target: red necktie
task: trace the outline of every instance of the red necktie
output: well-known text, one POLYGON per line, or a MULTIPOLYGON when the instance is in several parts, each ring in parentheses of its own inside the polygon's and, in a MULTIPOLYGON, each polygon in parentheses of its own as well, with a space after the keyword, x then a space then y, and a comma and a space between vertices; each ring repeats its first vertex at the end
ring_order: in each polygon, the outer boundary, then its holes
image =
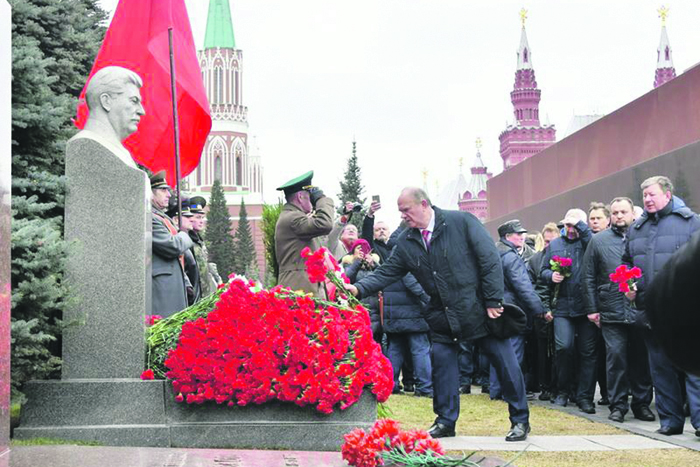
POLYGON ((430 241, 429 239, 430 235, 430 231, 427 230, 427 229, 422 231, 422 235, 425 243, 426 249, 428 251, 429 251, 430 241))

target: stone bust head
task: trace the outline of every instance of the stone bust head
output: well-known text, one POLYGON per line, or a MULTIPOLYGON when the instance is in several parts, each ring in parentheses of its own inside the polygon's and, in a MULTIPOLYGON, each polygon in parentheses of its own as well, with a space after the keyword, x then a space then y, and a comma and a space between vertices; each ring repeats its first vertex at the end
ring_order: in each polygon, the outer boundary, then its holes
POLYGON ((110 66, 101 69, 90 79, 86 91, 86 100, 89 111, 89 116, 84 128, 112 141, 119 144, 136 131, 141 117, 146 114, 141 101, 140 89, 143 84, 142 79, 134 72, 125 68, 116 66, 110 66))

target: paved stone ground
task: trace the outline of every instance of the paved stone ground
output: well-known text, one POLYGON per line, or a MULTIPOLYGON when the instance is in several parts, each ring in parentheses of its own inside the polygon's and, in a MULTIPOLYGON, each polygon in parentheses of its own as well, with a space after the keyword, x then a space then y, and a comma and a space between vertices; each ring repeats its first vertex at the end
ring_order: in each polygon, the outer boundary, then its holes
MULTIPOLYGON (((695 430, 687 417, 683 435, 665 436, 654 432, 660 427, 658 416, 654 403, 652 403, 651 409, 657 417, 657 420, 652 422, 646 422, 635 419, 631 411, 626 414, 624 423, 616 423, 611 421, 607 418, 610 412, 608 406, 601 406, 596 404, 596 414, 586 414, 581 412, 576 405, 570 404, 566 407, 557 406, 548 402, 543 402, 536 400, 531 402, 531 404, 537 405, 558 410, 588 419, 595 422, 604 423, 640 436, 653 440, 677 446, 700 451, 700 437, 695 436, 695 430)), ((600 399, 600 394, 597 390, 595 399, 596 403, 600 399)))
MULTIPOLYGON (((347 467, 338 452, 251 451, 237 450, 183 449, 120 447, 38 446, 13 448, 10 454, 10 467, 72 467, 78 465, 82 467, 301 467, 347 467)), ((631 433, 622 435, 595 435, 541 436, 534 433, 524 442, 506 442, 503 436, 490 437, 464 436, 440 439, 446 449, 466 452, 481 451, 606 451, 640 449, 678 449, 683 447, 700 451, 700 438, 695 436, 695 430, 687 420, 683 435, 664 436, 653 432, 659 428, 659 422, 644 422, 634 419, 631 413, 627 414, 625 422, 621 424, 612 422, 607 419, 609 411, 607 406, 597 406, 597 413, 592 415, 581 413, 576 406, 561 407, 536 400, 531 404, 558 410, 601 423, 606 423, 631 433)), ((481 465, 490 466, 502 465, 496 460, 488 460, 481 465)), ((4 461, 0 467, 6 467, 4 461)), ((652 404, 652 411, 657 412, 652 404)), ((596 394, 596 402, 600 397, 596 394)))
MULTIPOLYGON (((339 452, 313 452, 189 449, 118 447, 52 446, 14 447, 9 454, 10 467, 174 467, 348 467, 339 452)), ((483 467, 497 467, 507 463, 501 459, 487 458, 476 454, 471 458, 483 467)), ((3 464, 0 458, 0 467, 7 467, 3 464)))

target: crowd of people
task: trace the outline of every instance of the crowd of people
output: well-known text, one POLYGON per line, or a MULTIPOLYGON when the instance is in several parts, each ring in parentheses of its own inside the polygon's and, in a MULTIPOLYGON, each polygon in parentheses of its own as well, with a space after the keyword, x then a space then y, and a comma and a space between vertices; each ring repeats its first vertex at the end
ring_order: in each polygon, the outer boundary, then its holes
MULTIPOLYGON (((508 403, 511 426, 505 440, 524 441, 530 431, 528 401, 537 398, 563 407, 574 403, 582 413, 592 414, 599 410, 594 400, 597 385, 601 393, 597 405, 608 407, 610 421, 622 423, 630 407, 634 418, 652 423, 657 418, 650 408, 654 394, 660 425, 658 433, 668 435, 682 433, 687 413, 700 437, 700 378, 679 369, 670 361, 647 317, 646 293, 666 263, 700 228, 700 218, 673 194, 673 183, 665 176, 650 177, 641 184, 643 208, 636 207, 628 197, 616 197, 608 204, 592 202, 587 212, 576 208, 568 210, 561 221, 548 223, 538 233, 526 229, 518 219, 499 225, 496 242, 478 219, 468 213, 444 210, 432 205, 426 193, 418 188, 405 188, 397 199, 402 223, 393 233, 385 222, 374 220, 381 205, 377 199, 369 206, 360 231, 349 221, 355 205, 345 205, 342 216, 333 221, 333 202, 312 184, 312 171, 282 186, 287 202, 277 227, 277 259, 289 278, 280 277, 281 285, 299 285, 304 275, 303 264, 294 251, 326 245, 343 266, 352 283, 347 289, 364 302, 370 312, 373 336, 381 344, 394 369, 394 394, 412 392, 417 397, 431 397, 437 418, 428 432, 434 437, 454 436, 460 409, 460 394, 470 394, 474 385, 481 385, 481 392, 508 403), (641 268, 642 275, 626 294, 609 277, 622 265, 641 268)), ((325 294, 323 288, 306 284, 308 293, 325 294)))

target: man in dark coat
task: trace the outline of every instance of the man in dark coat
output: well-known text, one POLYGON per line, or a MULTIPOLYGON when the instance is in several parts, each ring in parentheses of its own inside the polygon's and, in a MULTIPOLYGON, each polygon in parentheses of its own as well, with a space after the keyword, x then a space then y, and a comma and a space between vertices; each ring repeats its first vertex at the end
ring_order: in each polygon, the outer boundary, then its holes
MULTIPOLYGON (((388 357, 394 370, 394 392, 398 393, 400 389, 399 376, 404 364, 405 356, 409 356, 415 380, 415 396, 433 397, 432 380, 432 367, 430 359, 430 342, 428 332, 428 325, 421 313, 431 299, 410 273, 382 290, 383 329, 386 334, 388 343, 388 357)), ((374 213, 380 208, 379 204, 373 202, 364 220, 362 228, 362 238, 371 240, 370 244, 375 252, 380 256, 382 264, 388 260, 396 240, 404 228, 400 227, 390 236, 388 226, 382 221, 375 223, 374 213)))
MULTIPOLYGON (((639 267, 642 271, 642 277, 638 280, 636 290, 626 294, 629 300, 633 300, 640 314, 637 320, 646 323, 644 312, 646 305, 645 295, 647 284, 652 282, 672 255, 691 238, 694 232, 700 230, 700 217, 685 206, 682 200, 673 196, 673 185, 667 177, 655 176, 644 181, 640 186, 643 191, 644 213, 630 228, 625 244, 625 252, 622 259, 625 264, 639 267)), ((685 380, 692 424, 696 430, 700 429, 700 377, 682 372, 675 367, 657 341, 653 329, 646 331, 646 338, 652 379, 656 392, 656 406, 659 414, 660 428, 657 432, 666 435, 682 434, 685 421, 683 406, 684 401, 679 379, 685 380)))
POLYGON ((171 196, 170 189, 165 180, 165 172, 163 171, 151 176, 152 198, 151 202, 152 206, 152 314, 167 317, 184 309, 188 306, 187 289, 189 282, 184 270, 184 253, 194 245, 186 232, 179 232, 172 220, 163 210, 167 208, 171 196))
MULTIPOLYGON (((525 349, 525 339, 527 332, 531 329, 534 317, 540 318, 544 313, 542 303, 535 292, 530 280, 525 262, 521 256, 521 250, 524 244, 527 231, 518 219, 507 222, 498 227, 499 241, 495 244, 499 252, 504 276, 504 302, 516 305, 522 309, 528 315, 528 328, 522 334, 509 338, 514 350, 522 371, 524 361, 525 349)), ((498 399, 502 398, 500 382, 493 365, 491 364, 489 392, 491 399, 498 399)))
POLYGON ((554 318, 555 360, 557 375, 558 394, 552 402, 558 405, 567 406, 570 397, 575 397, 582 412, 595 413, 593 402, 596 379, 596 347, 597 327, 587 319, 582 300, 581 274, 584 253, 591 236, 590 230, 586 222, 587 218, 586 213, 579 209, 570 209, 563 221, 565 229, 563 234, 552 241, 547 249, 542 262, 541 279, 552 291, 552 310, 554 318), (552 269, 552 260, 556 256, 572 259, 570 278, 552 269), (576 389, 574 372, 576 357, 578 357, 579 377, 576 389))
POLYGON ((536 379, 540 391, 539 400, 544 401, 551 400, 556 394, 556 376, 553 366, 553 359, 550 350, 553 346, 553 316, 551 310, 551 295, 548 284, 544 283, 540 278, 540 273, 545 253, 551 241, 560 236, 559 229, 555 223, 547 223, 541 231, 545 247, 531 256, 527 263, 531 283, 543 306, 544 315, 534 319, 532 337, 536 343, 536 379))
POLYGON ((649 408, 653 394, 646 346, 640 329, 634 325, 636 313, 617 285, 611 281, 610 276, 622 262, 622 255, 624 251, 624 239, 629 227, 633 222, 633 202, 628 198, 615 198, 610 205, 612 224, 611 228, 603 230, 593 236, 584 256, 583 276, 584 292, 584 302, 588 319, 600 326, 606 348, 605 359, 609 400, 610 420, 621 423, 629 408, 628 395, 631 388, 632 400, 632 410, 635 418, 645 421, 654 421, 655 417, 649 408))
POLYGON ((525 440, 530 429, 528 409, 523 378, 512 346, 508 339, 498 339, 490 335, 485 322, 489 319, 499 319, 503 311, 503 273, 497 250, 487 231, 476 217, 466 212, 444 211, 431 205, 426 193, 418 188, 405 188, 398 199, 398 208, 408 228, 399 235, 392 256, 369 277, 347 288, 354 294, 362 297, 377 292, 411 272, 431 298, 429 306, 424 316, 429 325, 432 343, 433 383, 434 394, 433 408, 438 417, 428 433, 437 438, 455 435, 455 424, 459 416, 459 379, 458 356, 460 340, 476 340, 495 367, 500 380, 503 384, 503 395, 509 406, 511 428, 506 437, 507 442, 525 440))
MULTIPOLYGON (((674 253, 648 288, 646 296, 646 312, 655 335, 666 354, 676 366, 690 373, 700 377, 700 353, 687 350, 696 347, 700 328, 700 313, 697 312, 698 306, 697 292, 700 288, 700 233, 696 232, 689 241, 674 253)), ((700 436, 700 432, 696 430, 696 436, 700 436)))

